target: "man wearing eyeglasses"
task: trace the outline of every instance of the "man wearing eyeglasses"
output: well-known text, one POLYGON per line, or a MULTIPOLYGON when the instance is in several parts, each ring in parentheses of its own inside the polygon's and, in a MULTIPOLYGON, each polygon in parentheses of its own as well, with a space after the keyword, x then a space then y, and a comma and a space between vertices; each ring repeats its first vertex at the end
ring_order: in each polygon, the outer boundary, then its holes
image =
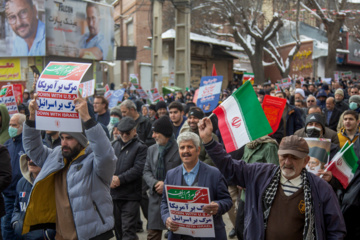
POLYGON ((120 138, 111 143, 118 159, 116 165, 116 169, 110 187, 114 206, 115 232, 117 239, 137 239, 136 231, 137 223, 137 217, 139 213, 140 202, 142 198, 142 176, 147 153, 147 147, 137 136, 136 127, 136 123, 131 117, 123 117, 115 127, 119 132, 120 138))
POLYGON ((7 20, 15 34, 17 35, 14 41, 12 52, 12 56, 41 56, 45 55, 45 24, 37 18, 37 10, 32 0, 6 0, 5 11, 7 20))

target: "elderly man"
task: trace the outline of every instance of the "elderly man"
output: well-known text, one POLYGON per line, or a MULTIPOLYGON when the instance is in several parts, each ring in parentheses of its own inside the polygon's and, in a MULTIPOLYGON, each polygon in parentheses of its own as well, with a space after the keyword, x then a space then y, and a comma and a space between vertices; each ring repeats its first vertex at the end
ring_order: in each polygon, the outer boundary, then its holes
POLYGON ((341 113, 342 112, 343 112, 349 109, 349 105, 345 102, 344 95, 344 90, 342 89, 337 89, 335 92, 335 103, 336 101, 335 107, 339 109, 341 113))
POLYGON ((115 126, 119 131, 120 138, 111 143, 118 159, 114 176, 111 185, 111 194, 114 205, 115 231, 117 239, 128 240, 137 239, 136 231, 137 217, 139 213, 140 202, 142 198, 142 175, 147 153, 147 146, 142 141, 137 138, 136 127, 135 121, 129 117, 125 117, 115 126))
MULTIPOLYGON (((214 216, 215 239, 227 239, 222 215, 229 211, 232 205, 232 200, 227 189, 227 184, 225 179, 218 169, 203 163, 199 161, 200 147, 200 138, 194 133, 190 132, 186 132, 179 135, 177 141, 179 149, 179 153, 183 164, 169 171, 168 170, 164 184, 183 186, 187 186, 208 187, 210 196, 211 204, 202 206, 203 211, 214 216)), ((169 234, 169 240, 176 239, 195 239, 190 237, 176 234, 179 224, 170 217, 166 195, 163 193, 161 205, 161 217, 167 228, 171 231, 169 234)))
POLYGON ((12 56, 45 56, 45 24, 37 18, 37 10, 32 0, 7 0, 5 7, 5 12, 7 20, 15 34, 17 35, 14 41, 12 52, 12 56))
POLYGON ((5 203, 6 214, 3 218, 1 223, 3 238, 5 239, 16 239, 12 228, 10 224, 16 196, 16 186, 22 175, 20 170, 19 161, 21 155, 24 154, 23 141, 22 143, 23 129, 23 124, 27 118, 24 114, 16 113, 11 118, 9 124, 9 134, 11 138, 5 142, 4 146, 8 148, 11 158, 12 176, 11 183, 3 192, 5 203))
POLYGON ((24 126, 23 140, 26 153, 37 165, 42 168, 34 183, 29 200, 23 224, 23 234, 48 224, 52 225, 56 224, 56 239, 111 239, 113 235, 114 220, 113 215, 113 205, 110 194, 110 186, 113 176, 117 159, 104 130, 95 120, 90 117, 86 100, 81 97, 74 99, 75 109, 79 114, 85 129, 85 134, 81 132, 60 132, 61 145, 52 150, 42 145, 41 131, 35 129, 35 112, 38 108, 36 101, 32 100, 29 105, 30 115, 24 126))
POLYGON ((147 156, 143 174, 143 178, 149 187, 149 200, 148 223, 148 233, 147 240, 161 240, 162 230, 166 229, 164 224, 161 219, 160 210, 160 205, 164 187, 164 182, 167 172, 171 169, 181 164, 181 161, 178 150, 178 146, 173 134, 173 127, 169 117, 164 116, 153 122, 153 137, 157 144, 148 148, 147 156))
POLYGON ((138 138, 144 142, 147 146, 152 146, 155 142, 152 138, 151 124, 149 119, 143 116, 138 113, 137 108, 134 102, 130 100, 126 100, 121 103, 120 108, 121 113, 123 117, 127 116, 132 118, 136 123, 137 127, 136 126, 138 138))
POLYGON ((243 161, 233 160, 230 155, 226 153, 222 146, 211 138, 212 126, 210 118, 204 118, 199 123, 199 133, 207 151, 217 166, 226 178, 231 178, 238 185, 247 189, 245 205, 245 223, 244 239, 251 239, 334 239, 343 239, 346 233, 344 222, 336 196, 333 190, 325 181, 314 175, 307 172, 305 168, 309 160, 309 147, 304 139, 296 136, 289 136, 282 139, 278 151, 280 167, 273 164, 247 164, 243 161))
POLYGON ((316 100, 315 96, 311 95, 309 95, 306 100, 307 108, 309 108, 313 106, 316 106, 317 101, 316 100))
POLYGON ((326 121, 326 126, 335 131, 336 131, 337 125, 342 112, 336 108, 335 107, 335 101, 334 97, 328 97, 326 100, 326 108, 324 109, 324 113, 326 121))

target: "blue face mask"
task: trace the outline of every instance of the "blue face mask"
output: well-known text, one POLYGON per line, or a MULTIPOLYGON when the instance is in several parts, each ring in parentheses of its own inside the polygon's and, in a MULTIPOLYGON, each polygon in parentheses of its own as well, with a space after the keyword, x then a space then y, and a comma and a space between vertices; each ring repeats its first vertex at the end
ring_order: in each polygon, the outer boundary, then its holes
POLYGON ((18 129, 16 128, 14 128, 10 126, 8 129, 9 135, 12 139, 13 138, 17 136, 18 134, 17 135, 18 129))
POLYGON ((118 119, 120 118, 114 117, 110 117, 110 123, 113 125, 117 124, 120 120, 118 119))
POLYGON ((357 103, 353 102, 352 102, 349 104, 349 108, 352 110, 354 110, 358 108, 358 107, 357 103))

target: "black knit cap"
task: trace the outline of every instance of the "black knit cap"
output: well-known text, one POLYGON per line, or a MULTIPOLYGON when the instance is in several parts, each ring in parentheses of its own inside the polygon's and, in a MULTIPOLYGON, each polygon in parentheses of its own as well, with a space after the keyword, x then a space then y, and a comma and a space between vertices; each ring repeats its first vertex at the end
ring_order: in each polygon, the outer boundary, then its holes
POLYGON ((204 112, 200 109, 197 107, 194 107, 190 108, 188 115, 189 117, 192 116, 196 117, 196 118, 200 119, 204 118, 204 112))
POLYGON ((171 122, 169 117, 167 116, 163 116, 154 122, 153 125, 152 130, 155 132, 163 134, 164 136, 169 138, 172 136, 173 132, 173 126, 171 122))
POLYGON ((149 109, 152 109, 150 110, 156 111, 156 106, 153 104, 152 103, 149 107, 149 109))
POLYGON ((162 108, 163 108, 167 109, 167 105, 166 104, 164 101, 160 101, 156 103, 156 111, 157 111, 162 108))
POLYGON ((323 116, 318 113, 311 113, 313 114, 309 114, 306 118, 305 125, 305 130, 306 132, 306 127, 309 123, 313 122, 317 122, 317 123, 321 124, 321 125, 323 129, 323 133, 325 133, 325 120, 323 116))

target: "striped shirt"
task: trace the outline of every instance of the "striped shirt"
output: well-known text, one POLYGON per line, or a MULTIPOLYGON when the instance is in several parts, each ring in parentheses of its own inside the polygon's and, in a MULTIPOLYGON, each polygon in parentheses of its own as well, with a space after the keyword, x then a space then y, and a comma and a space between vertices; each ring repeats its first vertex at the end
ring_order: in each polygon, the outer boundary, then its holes
POLYGON ((281 186, 286 196, 290 196, 294 193, 298 191, 298 190, 302 188, 302 182, 301 175, 295 178, 290 180, 286 179, 282 174, 280 180, 281 186))

